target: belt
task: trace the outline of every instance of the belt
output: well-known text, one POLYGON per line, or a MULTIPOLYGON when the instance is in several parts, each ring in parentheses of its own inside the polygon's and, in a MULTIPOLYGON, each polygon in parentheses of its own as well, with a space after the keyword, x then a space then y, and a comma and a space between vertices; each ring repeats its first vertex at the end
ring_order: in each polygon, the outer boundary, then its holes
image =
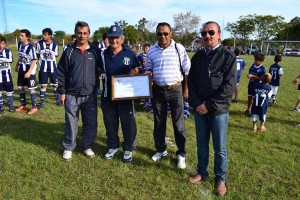
POLYGON ((166 91, 170 91, 175 89, 180 86, 181 86, 181 82, 178 82, 172 85, 170 85, 160 86, 154 83, 154 84, 158 89, 166 91))

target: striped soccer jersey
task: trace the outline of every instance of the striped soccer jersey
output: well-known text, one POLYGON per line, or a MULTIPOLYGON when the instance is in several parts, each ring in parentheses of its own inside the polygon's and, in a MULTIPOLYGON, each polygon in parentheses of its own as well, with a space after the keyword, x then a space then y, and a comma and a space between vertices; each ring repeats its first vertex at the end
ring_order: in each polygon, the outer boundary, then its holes
POLYGON ((0 83, 9 82, 11 82, 11 70, 10 63, 14 62, 13 61, 13 59, 11 51, 8 49, 4 48, 1 52, 0 50, 0 83))
POLYGON ((47 72, 51 72, 51 73, 55 72, 57 67, 56 58, 59 54, 58 48, 58 44, 57 43, 53 41, 49 44, 42 40, 41 40, 37 43, 37 47, 36 52, 40 57, 39 58, 40 71, 47 72))
MULTIPOLYGON (((30 66, 32 61, 37 59, 36 54, 36 50, 34 46, 32 44, 28 43, 27 45, 23 45, 22 43, 19 43, 18 46, 19 66, 19 70, 26 72, 29 70, 30 66)), ((36 72, 36 65, 35 65, 31 73, 33 76, 36 72)))

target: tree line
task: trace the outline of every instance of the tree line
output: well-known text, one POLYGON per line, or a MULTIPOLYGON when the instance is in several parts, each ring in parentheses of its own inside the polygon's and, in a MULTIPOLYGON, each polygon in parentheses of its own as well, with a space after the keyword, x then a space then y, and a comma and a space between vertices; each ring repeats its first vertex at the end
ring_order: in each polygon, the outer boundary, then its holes
MULTIPOLYGON (((240 16, 236 22, 228 23, 224 29, 231 33, 231 37, 224 40, 221 42, 229 46, 234 46, 235 40, 237 46, 248 46, 250 40, 255 42, 260 45, 263 40, 275 40, 300 41, 300 18, 298 17, 293 18, 290 22, 285 22, 285 17, 278 15, 274 16, 270 15, 261 15, 252 14, 244 16, 240 16)), ((174 25, 173 30, 173 39, 185 46, 191 46, 192 40, 199 36, 201 17, 195 14, 190 11, 186 12, 176 13, 173 16, 174 25)), ((158 22, 151 20, 149 20, 143 17, 134 25, 129 24, 123 19, 114 22, 122 27, 124 31, 126 42, 127 45, 148 43, 153 44, 156 40, 156 36, 155 29, 158 22)), ((71 35, 67 34, 63 30, 58 30, 54 32, 53 40, 62 45, 63 41, 67 43, 71 41, 71 35)), ((109 27, 99 27, 92 35, 91 41, 98 41, 102 39, 102 34, 108 31, 109 27)), ((15 42, 15 38, 19 36, 19 31, 18 29, 13 32, 3 34, 6 38, 8 42, 14 44, 15 42)), ((42 35, 33 35, 32 39, 41 39, 42 35)))

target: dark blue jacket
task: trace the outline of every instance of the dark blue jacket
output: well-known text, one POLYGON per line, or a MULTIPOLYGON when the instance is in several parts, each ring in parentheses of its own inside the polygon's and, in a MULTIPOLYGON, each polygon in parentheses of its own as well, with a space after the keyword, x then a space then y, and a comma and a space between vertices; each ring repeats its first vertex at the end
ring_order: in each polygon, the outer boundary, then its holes
POLYGON ((100 49, 92 45, 82 53, 80 49, 76 48, 76 44, 73 44, 65 50, 62 55, 59 61, 57 71, 58 87, 58 91, 60 94, 87 95, 91 94, 96 93, 98 85, 98 70, 102 64, 101 53, 100 49))

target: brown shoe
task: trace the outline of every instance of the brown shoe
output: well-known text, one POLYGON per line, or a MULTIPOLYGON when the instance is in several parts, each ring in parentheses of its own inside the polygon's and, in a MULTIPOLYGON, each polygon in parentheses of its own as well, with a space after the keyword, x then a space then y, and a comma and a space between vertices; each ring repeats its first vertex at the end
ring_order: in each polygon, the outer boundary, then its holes
POLYGON ((190 177, 189 177, 188 181, 193 184, 195 184, 201 181, 204 181, 206 179, 199 174, 197 172, 196 174, 190 177))
POLYGON ((215 191, 218 196, 225 196, 225 195, 227 191, 226 186, 224 181, 221 181, 215 184, 215 191))

